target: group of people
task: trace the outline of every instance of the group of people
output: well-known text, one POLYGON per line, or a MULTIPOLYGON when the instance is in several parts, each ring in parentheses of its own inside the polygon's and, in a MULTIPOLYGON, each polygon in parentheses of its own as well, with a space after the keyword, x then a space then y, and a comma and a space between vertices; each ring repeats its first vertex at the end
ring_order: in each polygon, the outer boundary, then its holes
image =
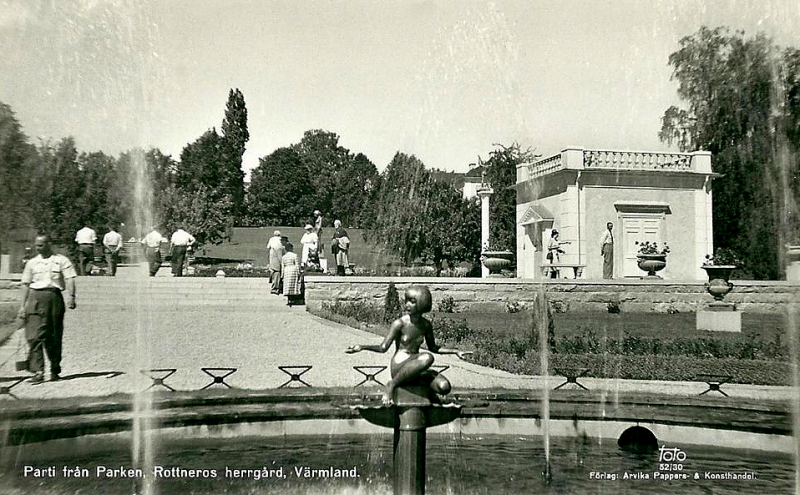
MULTIPOLYGON (((603 259, 603 279, 613 279, 614 247, 613 222, 607 222, 605 230, 600 239, 600 254, 603 259)), ((560 263, 560 255, 565 253, 561 246, 570 243, 569 241, 559 241, 559 231, 552 228, 550 240, 548 242, 546 260, 552 265, 556 265, 560 263)), ((557 278, 559 273, 556 267, 550 269, 549 274, 551 278, 557 278)))
MULTIPOLYGON (((268 265, 272 294, 287 296, 287 305, 291 306, 303 300, 303 276, 306 271, 324 271, 327 267, 323 244, 321 240, 323 231, 323 216, 319 210, 315 210, 313 224, 309 222, 304 227, 304 233, 300 240, 302 248, 300 256, 296 255, 294 244, 277 229, 267 243, 268 265)), ((330 243, 330 252, 336 262, 336 275, 346 275, 350 267, 349 255, 350 239, 340 220, 335 220, 333 233, 330 243)))
MULTIPOLYGON (((87 225, 77 231, 75 241, 78 245, 78 266, 77 274, 81 276, 90 275, 95 252, 95 248, 97 241, 97 236, 95 230, 87 225)), ((107 275, 111 276, 115 276, 121 250, 123 246, 123 240, 117 225, 113 224, 108 224, 108 231, 103 237, 102 241, 103 251, 107 266, 107 275)))
MULTIPOLYGON (((76 232, 75 241, 78 245, 78 257, 77 272, 79 276, 90 275, 97 242, 97 235, 95 230, 87 225, 76 232)), ((196 240, 193 236, 180 227, 171 235, 169 249, 173 276, 179 277, 183 276, 183 269, 187 256, 196 240)), ((116 224, 109 224, 107 233, 103 236, 102 245, 107 267, 106 275, 115 276, 120 259, 120 253, 123 246, 123 239, 116 224)), ((148 263, 150 276, 155 276, 159 269, 162 262, 161 251, 161 244, 168 241, 160 233, 156 226, 141 241, 148 263)))
MULTIPOLYGON (((196 238, 179 226, 172 235, 169 241, 169 248, 171 269, 173 277, 182 277, 185 263, 188 255, 196 241, 196 238)), ((161 251, 161 244, 168 241, 162 236, 157 227, 155 227, 140 241, 144 248, 149 270, 149 274, 152 278, 156 275, 162 262, 161 251)))

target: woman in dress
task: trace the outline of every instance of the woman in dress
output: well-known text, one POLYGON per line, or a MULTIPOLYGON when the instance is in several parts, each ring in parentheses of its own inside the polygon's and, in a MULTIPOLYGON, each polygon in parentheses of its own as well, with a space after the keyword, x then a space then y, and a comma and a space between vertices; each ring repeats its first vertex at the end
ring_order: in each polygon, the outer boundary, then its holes
POLYGON ((337 239, 335 243, 338 249, 336 255, 337 275, 345 275, 350 265, 348 253, 349 250, 350 240, 346 231, 342 226, 341 220, 334 220, 334 232, 333 239, 337 239))
POLYGON ((283 295, 287 296, 287 305, 290 306, 301 303, 303 298, 302 291, 302 286, 303 280, 301 267, 299 258, 293 251, 293 246, 290 242, 285 245, 286 254, 284 254, 281 260, 283 283, 283 295))
POLYGON ((315 233, 312 225, 308 224, 304 227, 305 232, 301 239, 302 248, 301 257, 302 266, 305 267, 309 265, 310 258, 317 257, 312 255, 314 255, 318 252, 319 239, 317 234, 315 233))

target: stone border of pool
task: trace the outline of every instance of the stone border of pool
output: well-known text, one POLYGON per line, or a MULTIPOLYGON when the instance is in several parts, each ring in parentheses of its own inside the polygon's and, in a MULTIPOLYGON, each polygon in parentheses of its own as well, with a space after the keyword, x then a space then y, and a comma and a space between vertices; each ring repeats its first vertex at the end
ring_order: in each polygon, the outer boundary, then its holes
MULTIPOLYGON (((617 437, 627 427, 637 425, 652 428, 660 440, 784 452, 791 452, 794 446, 790 403, 786 401, 715 397, 678 397, 654 394, 620 393, 616 400, 607 394, 564 390, 550 393, 551 434, 555 436, 583 435, 606 438, 617 437), (721 429, 731 434, 718 435, 721 429)), ((327 389, 288 389, 255 391, 233 390, 210 390, 198 392, 153 393, 153 423, 160 429, 188 428, 193 431, 218 432, 233 429, 239 434, 277 429, 278 434, 310 434, 320 428, 311 426, 320 421, 339 421, 349 425, 332 429, 340 433, 377 433, 349 406, 379 400, 376 389, 331 388, 327 389), (308 427, 287 428, 287 423, 307 423, 308 427)), ((45 402, 34 400, 6 401, 0 413, 0 445, 5 447, 92 435, 126 432, 133 428, 132 396, 125 394, 103 397, 54 399, 45 402)), ((438 431, 484 434, 540 435, 542 391, 513 391, 502 389, 455 391, 451 397, 463 406, 462 417, 452 425, 440 427, 438 431)), ((316 433, 332 433, 330 427, 316 433)))

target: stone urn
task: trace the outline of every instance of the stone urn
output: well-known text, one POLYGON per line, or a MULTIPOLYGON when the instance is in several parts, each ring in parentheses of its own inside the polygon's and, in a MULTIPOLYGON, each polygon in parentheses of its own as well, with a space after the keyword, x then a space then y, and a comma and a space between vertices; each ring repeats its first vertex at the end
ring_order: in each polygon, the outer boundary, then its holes
POLYGON ((512 264, 514 254, 510 251, 484 251, 482 254, 482 263, 489 271, 489 277, 503 277, 501 270, 510 268, 512 264))
POLYGON ((718 302, 722 302, 724 298, 732 289, 733 285, 729 280, 732 273, 738 266, 732 265, 703 265, 702 268, 707 272, 709 280, 706 284, 706 289, 714 298, 718 302))
POLYGON ((666 267, 666 254, 637 254, 638 262, 638 267, 647 273, 647 278, 662 278, 655 274, 666 267))

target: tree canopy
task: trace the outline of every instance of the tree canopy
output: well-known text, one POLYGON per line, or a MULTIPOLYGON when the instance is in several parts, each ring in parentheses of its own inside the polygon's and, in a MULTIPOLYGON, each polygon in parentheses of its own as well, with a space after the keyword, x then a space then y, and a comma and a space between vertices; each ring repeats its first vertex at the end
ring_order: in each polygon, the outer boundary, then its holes
POLYGON ((377 243, 398 256, 406 265, 419 258, 433 263, 441 271, 444 261, 451 265, 464 261, 476 262, 480 252, 480 218, 479 207, 475 202, 462 199, 461 194, 447 183, 436 181, 420 160, 413 156, 397 153, 381 176, 372 211, 374 218, 367 223, 367 233, 370 240, 377 243))
POLYGON ((712 182, 713 204, 714 243, 718 247, 732 248, 743 258, 751 275, 757 278, 775 279, 780 276, 782 247, 787 235, 796 236, 800 233, 797 217, 798 189, 797 185, 799 132, 800 57, 796 49, 781 49, 763 34, 748 39, 742 31, 733 32, 723 27, 712 29, 704 27, 697 32, 680 40, 680 49, 669 56, 669 63, 674 69, 673 76, 678 82, 678 94, 688 108, 671 107, 665 111, 659 136, 664 141, 676 144, 683 151, 702 149, 712 152, 712 170, 723 175, 712 182))
POLYGON ((516 252, 516 192, 512 187, 516 182, 516 173, 517 165, 530 162, 537 157, 530 149, 522 150, 517 142, 509 146, 495 144, 496 149, 490 152, 488 160, 482 163, 485 173, 485 180, 492 186, 494 193, 490 199, 490 220, 489 244, 492 249, 502 249, 516 252))

